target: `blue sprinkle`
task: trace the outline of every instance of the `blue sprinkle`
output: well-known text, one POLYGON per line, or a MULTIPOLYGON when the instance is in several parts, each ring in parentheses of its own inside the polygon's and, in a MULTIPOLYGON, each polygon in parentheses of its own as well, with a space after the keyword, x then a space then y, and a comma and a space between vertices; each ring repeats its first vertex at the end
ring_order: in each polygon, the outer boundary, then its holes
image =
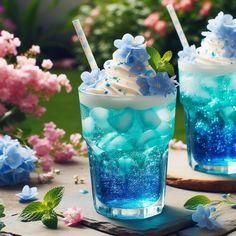
POLYGON ((108 83, 105 85, 108 87, 111 85, 108 83))
POLYGON ((224 199, 225 199, 227 198, 227 194, 222 194, 222 196, 220 196, 224 199))
POLYGON ((105 91, 104 94, 108 94, 108 91, 105 91))
POLYGON ((87 194, 88 192, 88 190, 80 190, 80 193, 83 194, 87 194))

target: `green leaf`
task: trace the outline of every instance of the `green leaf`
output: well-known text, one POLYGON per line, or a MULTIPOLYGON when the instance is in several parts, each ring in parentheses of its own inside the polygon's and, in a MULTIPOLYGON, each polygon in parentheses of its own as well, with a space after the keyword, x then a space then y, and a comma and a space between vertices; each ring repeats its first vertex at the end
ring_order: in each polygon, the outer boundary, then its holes
POLYGON ((5 216, 4 211, 5 207, 1 204, 0 205, 0 218, 4 217, 5 216))
POLYGON ((197 195, 193 197, 186 201, 186 203, 184 205, 185 208, 191 210, 195 210, 199 204, 205 205, 211 202, 211 201, 207 196, 203 195, 197 195))
POLYGON ((164 71, 166 71, 169 75, 174 76, 175 75, 174 68, 170 63, 166 63, 164 66, 164 71))
POLYGON ((172 52, 171 51, 167 51, 167 53, 166 51, 162 58, 163 61, 165 62, 169 62, 171 60, 172 56, 172 52))
POLYGON ((4 223, 0 221, 0 232, 5 226, 5 224, 4 223))
POLYGON ((57 229, 58 221, 58 219, 56 214, 53 210, 53 212, 45 214, 46 215, 43 215, 42 219, 42 223, 47 227, 51 229, 57 229))
POLYGON ((22 212, 20 216, 21 220, 22 221, 29 222, 33 221, 37 221, 41 220, 42 216, 47 212, 47 207, 41 202, 33 202, 26 206, 25 208, 22 212))
POLYGON ((151 47, 147 47, 147 51, 151 58, 155 61, 160 61, 161 60, 161 56, 159 52, 155 48, 151 47))
POLYGON ((63 196, 64 191, 64 187, 56 187, 48 191, 44 197, 43 201, 44 205, 46 205, 48 209, 53 209, 57 206, 58 206, 63 196))

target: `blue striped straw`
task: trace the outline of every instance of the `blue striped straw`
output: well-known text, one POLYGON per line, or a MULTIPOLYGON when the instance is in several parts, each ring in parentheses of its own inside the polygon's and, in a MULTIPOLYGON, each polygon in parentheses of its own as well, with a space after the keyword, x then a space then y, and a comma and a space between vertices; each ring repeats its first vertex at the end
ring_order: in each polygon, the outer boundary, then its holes
POLYGON ((170 5, 167 5, 167 9, 168 11, 175 28, 179 38, 183 47, 184 48, 190 47, 189 46, 189 45, 185 35, 181 26, 178 18, 174 9, 173 5, 172 4, 168 4, 170 5))
POLYGON ((79 39, 85 54, 89 64, 92 70, 95 69, 99 68, 98 67, 93 54, 87 40, 83 30, 80 22, 79 19, 77 19, 73 21, 73 24, 79 39))

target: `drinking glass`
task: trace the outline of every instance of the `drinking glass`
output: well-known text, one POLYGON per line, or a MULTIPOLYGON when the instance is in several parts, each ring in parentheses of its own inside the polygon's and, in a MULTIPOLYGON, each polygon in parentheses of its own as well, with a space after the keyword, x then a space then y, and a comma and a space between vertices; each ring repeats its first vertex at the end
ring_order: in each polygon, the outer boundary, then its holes
POLYGON ((221 65, 209 66, 179 62, 180 95, 180 99, 184 108, 185 118, 185 124, 187 140, 188 156, 190 166, 197 170, 208 173, 217 174, 236 174, 236 67, 232 65, 226 66, 221 65))
POLYGON ((122 219, 141 219, 153 216, 161 213, 164 203, 165 187, 167 163, 168 151, 168 144, 173 135, 176 99, 176 95, 168 95, 167 97, 151 96, 113 96, 91 94, 79 91, 82 123, 83 135, 87 143, 88 148, 94 205, 97 212, 108 217, 122 219))

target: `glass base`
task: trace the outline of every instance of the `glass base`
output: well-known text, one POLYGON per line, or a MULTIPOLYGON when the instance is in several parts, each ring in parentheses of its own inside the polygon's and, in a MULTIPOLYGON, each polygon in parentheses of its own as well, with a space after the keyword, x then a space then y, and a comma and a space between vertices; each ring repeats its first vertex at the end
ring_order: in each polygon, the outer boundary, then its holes
POLYGON ((229 165, 225 166, 216 166, 204 165, 196 164, 193 168, 194 170, 210 174, 223 175, 236 175, 236 163, 230 163, 229 165))
POLYGON ((162 201, 158 201, 157 203, 147 207, 143 208, 132 208, 134 209, 120 208, 110 207, 103 204, 97 199, 95 204, 95 208, 98 213, 104 216, 111 218, 124 220, 143 219, 155 216, 161 213, 164 205, 162 201))

